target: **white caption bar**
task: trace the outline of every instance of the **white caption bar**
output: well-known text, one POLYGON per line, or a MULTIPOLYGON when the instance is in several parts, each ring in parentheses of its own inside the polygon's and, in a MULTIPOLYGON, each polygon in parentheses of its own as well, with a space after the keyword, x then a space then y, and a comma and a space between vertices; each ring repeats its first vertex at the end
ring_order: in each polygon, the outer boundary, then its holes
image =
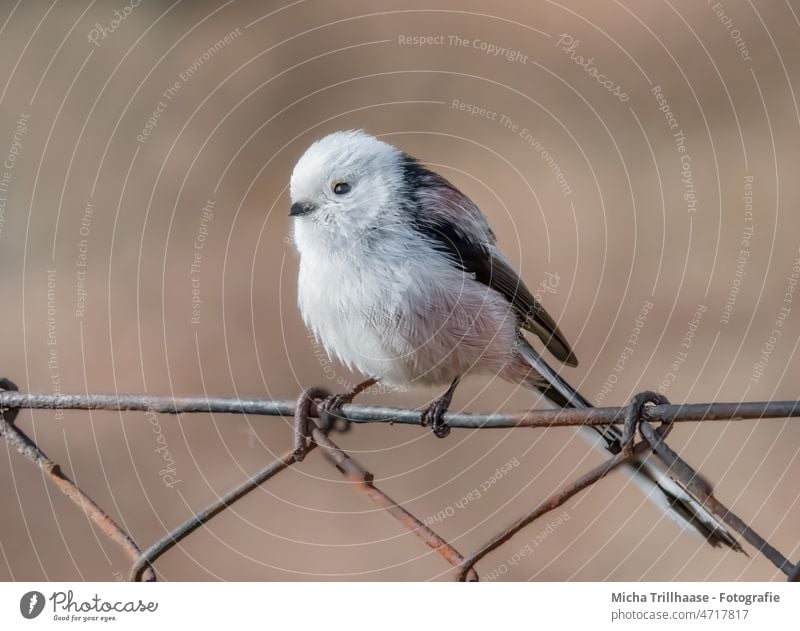
POLYGON ((776 583, 396 583, 163 583, 149 584, 113 583, 0 583, 0 629, 94 628, 117 629, 189 628, 189 624, 221 629, 345 629, 349 631, 420 628, 490 629, 581 628, 604 629, 762 629, 785 623, 796 624, 800 610, 797 584, 776 583))

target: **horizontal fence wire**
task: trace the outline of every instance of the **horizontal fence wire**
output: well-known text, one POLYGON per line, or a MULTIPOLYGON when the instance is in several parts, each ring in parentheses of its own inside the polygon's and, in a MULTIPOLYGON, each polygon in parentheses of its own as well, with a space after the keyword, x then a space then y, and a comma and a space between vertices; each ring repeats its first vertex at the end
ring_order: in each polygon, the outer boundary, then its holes
POLYGON ((9 379, 0 379, 0 433, 9 445, 40 468, 53 483, 83 511, 88 518, 132 560, 130 580, 156 581, 155 562, 165 553, 244 496, 288 468, 299 464, 311 450, 320 449, 327 459, 352 485, 421 539, 454 568, 458 580, 479 581, 475 567, 481 559, 511 539, 515 534, 603 478, 611 471, 647 452, 667 466, 668 474, 692 492, 701 503, 793 581, 800 580, 800 564, 791 562, 714 496, 712 486, 664 441, 675 423, 800 418, 800 401, 738 402, 734 403, 671 404, 662 396, 648 391, 636 395, 628 406, 581 409, 536 410, 507 414, 444 413, 443 420, 451 428, 481 429, 502 428, 539 428, 617 424, 624 427, 617 454, 551 495, 466 556, 376 486, 373 475, 330 439, 331 417, 341 423, 393 423, 421 425, 421 411, 390 407, 346 404, 333 411, 321 405, 331 394, 319 387, 305 389, 296 401, 221 397, 171 397, 140 394, 61 394, 21 393, 9 379), (294 442, 292 448, 142 551, 132 538, 85 493, 15 424, 20 409, 137 411, 170 414, 203 413, 246 414, 293 418, 294 442))

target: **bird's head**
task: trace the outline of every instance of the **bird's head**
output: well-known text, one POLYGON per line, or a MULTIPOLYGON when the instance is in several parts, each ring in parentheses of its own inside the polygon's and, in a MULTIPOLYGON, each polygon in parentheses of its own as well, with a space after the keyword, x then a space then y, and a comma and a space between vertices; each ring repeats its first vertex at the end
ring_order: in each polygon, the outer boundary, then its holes
POLYGON ((339 131, 319 139, 308 148, 295 165, 290 182, 291 214, 295 223, 295 239, 299 247, 302 240, 323 241, 333 243, 348 239, 357 240, 373 229, 397 223, 400 218, 404 180, 403 164, 405 155, 397 148, 361 131, 339 131))

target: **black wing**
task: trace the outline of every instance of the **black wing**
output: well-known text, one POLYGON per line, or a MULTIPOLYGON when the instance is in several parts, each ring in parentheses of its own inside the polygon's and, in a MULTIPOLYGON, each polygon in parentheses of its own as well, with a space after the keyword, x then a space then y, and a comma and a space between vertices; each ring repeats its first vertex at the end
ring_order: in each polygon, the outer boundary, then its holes
POLYGON ((570 366, 576 366, 578 361, 566 339, 551 316, 530 292, 517 273, 496 249, 494 236, 484 216, 474 203, 444 178, 427 169, 410 156, 406 163, 405 176, 409 191, 415 193, 415 207, 411 209, 416 229, 423 234, 459 268, 474 275, 476 280, 497 291, 507 299, 518 318, 521 327, 537 335, 556 358, 570 366))

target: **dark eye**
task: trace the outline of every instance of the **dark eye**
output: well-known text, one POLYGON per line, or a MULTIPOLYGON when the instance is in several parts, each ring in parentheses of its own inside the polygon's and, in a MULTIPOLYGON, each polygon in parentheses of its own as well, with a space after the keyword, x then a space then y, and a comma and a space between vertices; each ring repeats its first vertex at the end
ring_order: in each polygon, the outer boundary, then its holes
POLYGON ((333 192, 338 195, 342 195, 347 193, 352 189, 349 183, 340 181, 334 184, 333 188, 333 192))

